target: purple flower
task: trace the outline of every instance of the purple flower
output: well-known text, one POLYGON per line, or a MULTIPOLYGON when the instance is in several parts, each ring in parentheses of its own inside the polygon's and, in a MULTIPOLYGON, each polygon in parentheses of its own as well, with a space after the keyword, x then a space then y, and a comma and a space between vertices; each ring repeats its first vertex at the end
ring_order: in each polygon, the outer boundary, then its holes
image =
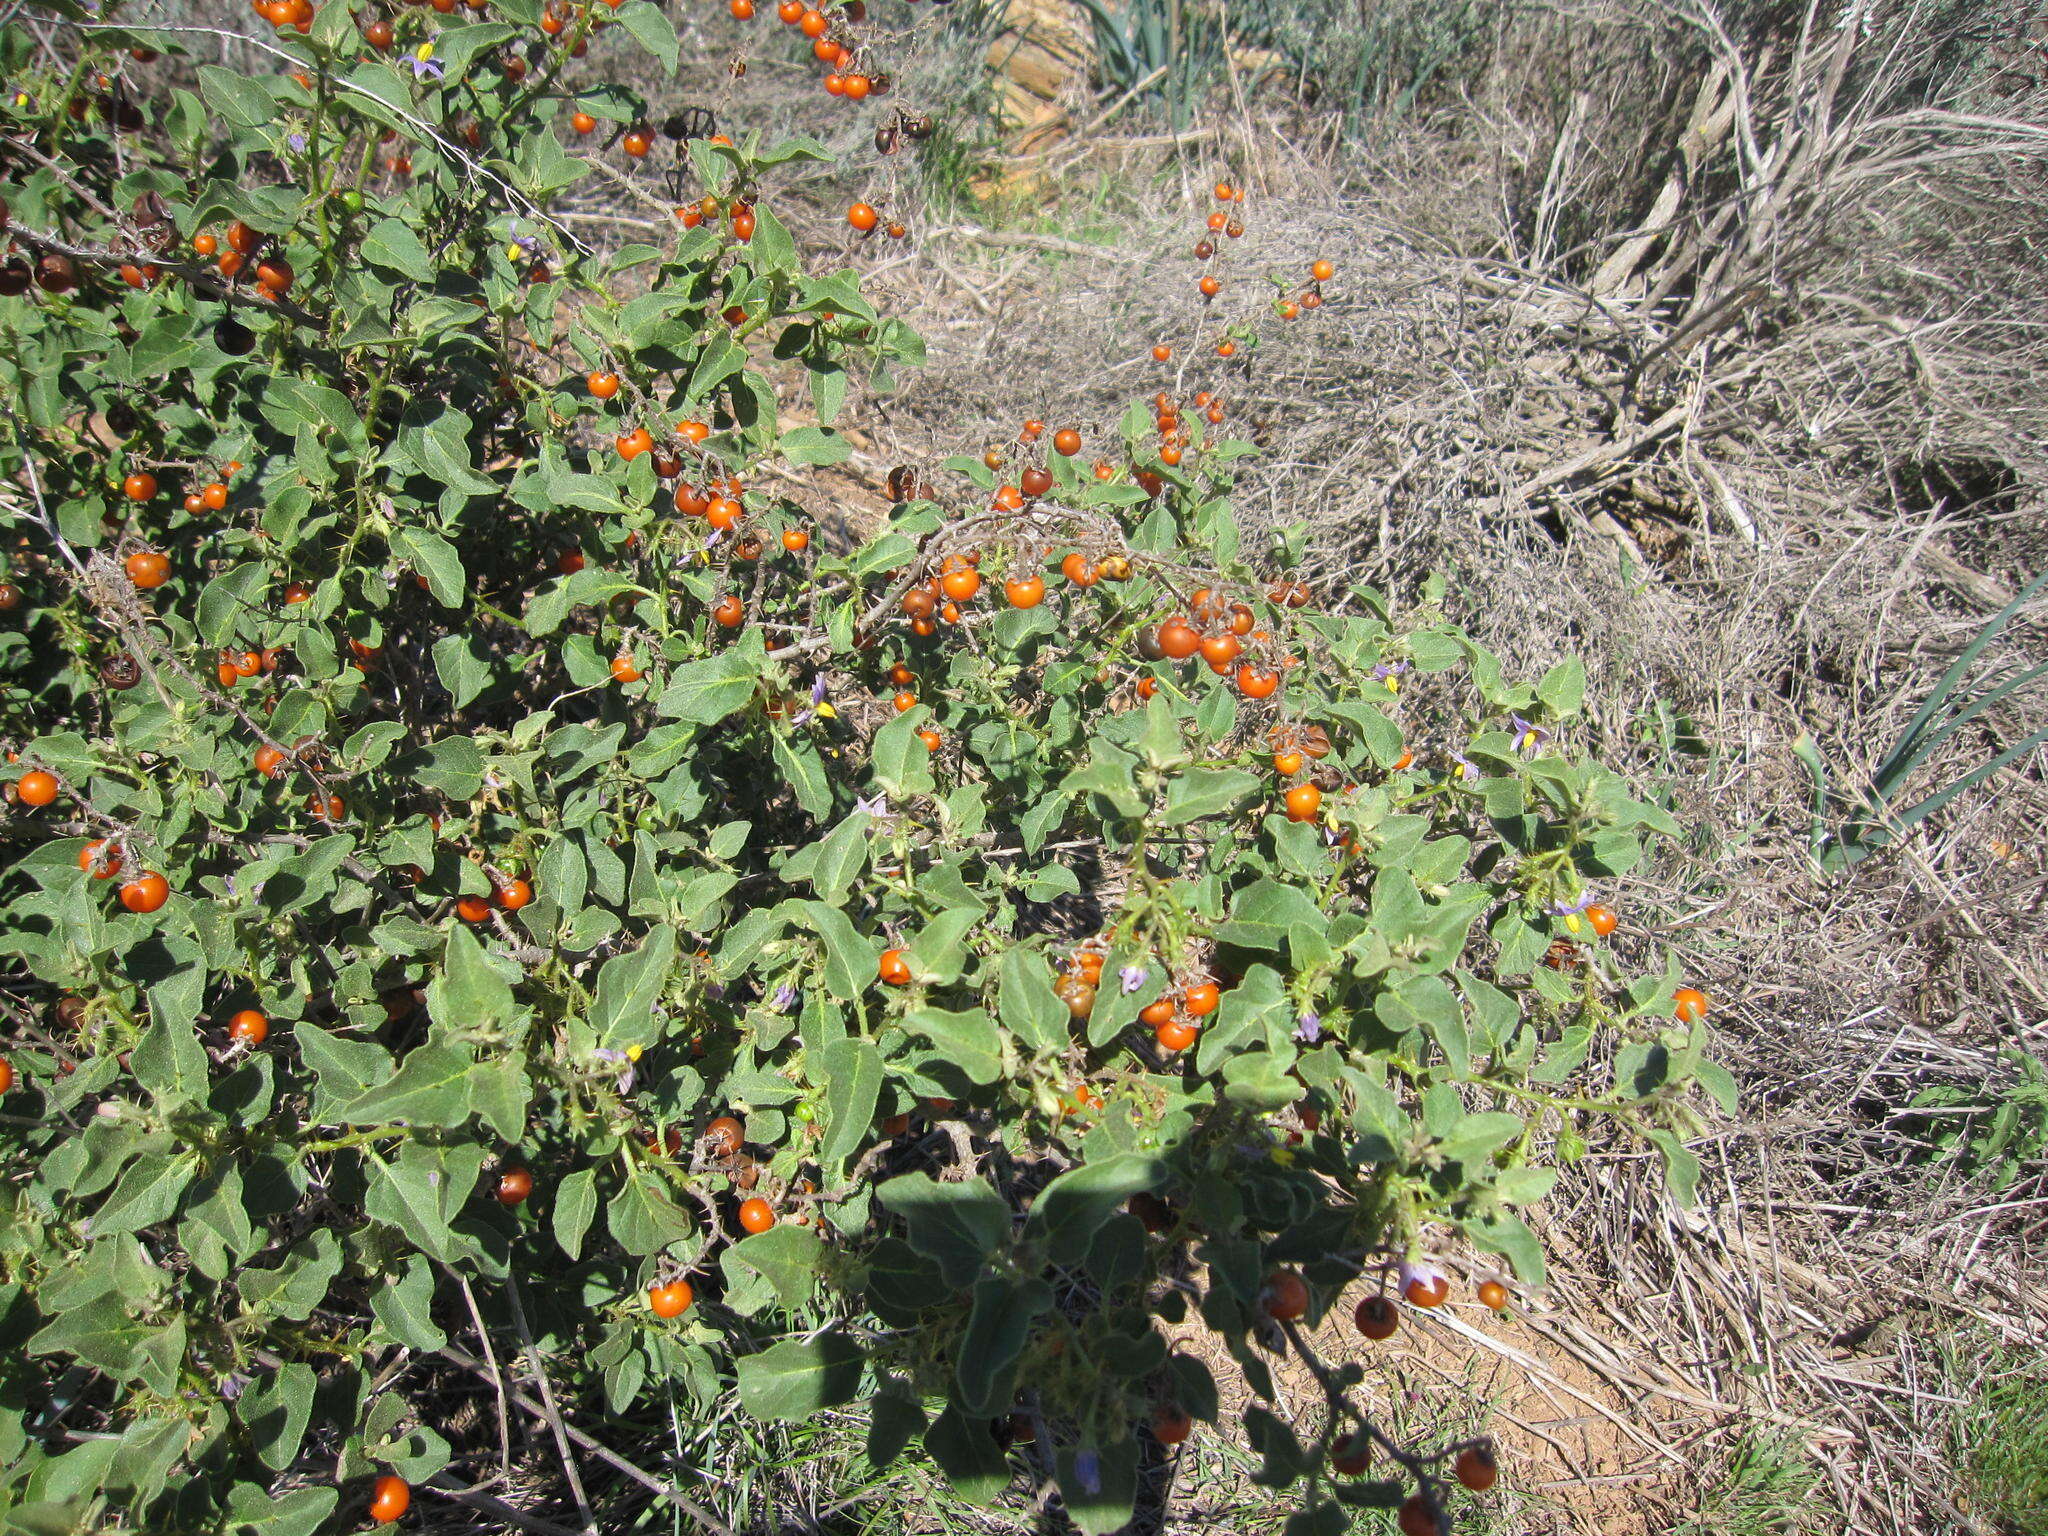
POLYGON ((1077 1451, 1075 1457, 1075 1475, 1083 1491, 1091 1495, 1099 1494, 1101 1486, 1099 1454, 1093 1448, 1084 1448, 1077 1451))
POLYGON ((1478 779, 1481 775, 1479 767, 1465 756, 1452 750, 1449 755, 1458 765, 1458 776, 1461 780, 1470 781, 1478 779))
POLYGON ((440 81, 445 77, 445 66, 431 57, 423 57, 416 55, 409 61, 417 79, 429 79, 440 81))
POLYGON ((1142 986, 1149 976, 1148 968, 1136 965, 1126 965, 1118 972, 1121 991, 1122 995, 1129 995, 1142 986))
POLYGON ((1394 681, 1409 669, 1410 663, 1405 660, 1391 663, 1384 663, 1374 666, 1372 673, 1374 678, 1386 684, 1390 691, 1398 691, 1398 684, 1394 681))
POLYGON ((637 1079, 630 1055, 622 1050, 599 1047, 593 1053, 597 1058, 608 1063, 623 1064, 623 1070, 618 1074, 617 1085, 620 1093, 630 1093, 637 1079))
POLYGON ((1297 1026, 1294 1032, 1294 1038, 1305 1043, 1314 1043, 1320 1039, 1322 1034, 1320 1015, 1311 1009, 1304 1009, 1299 1013, 1297 1026))
POLYGON ((1418 1282, 1433 1288, 1436 1283, 1444 1281, 1448 1278, 1442 1269, 1432 1263, 1404 1260, 1399 1265, 1397 1271, 1397 1288, 1404 1296, 1410 1286, 1418 1282))
POLYGON ((816 715, 818 706, 824 703, 827 691, 825 675, 820 673, 815 676, 811 689, 811 706, 801 711, 793 717, 792 725, 800 725, 806 723, 816 715))
POLYGON ((303 153, 308 145, 303 133, 294 132, 287 135, 287 145, 296 153, 303 153))
POLYGON ((1583 913, 1594 901, 1594 895, 1590 890, 1582 893, 1573 901, 1553 901, 1547 909, 1552 916, 1569 916, 1583 913))
POLYGON ((870 799, 856 798, 855 811, 867 813, 878 827, 884 830, 892 828, 897 818, 897 814, 889 810, 885 794, 880 790, 870 799))
POLYGON ((788 983, 782 983, 772 997, 769 1004, 770 1010, 778 1014, 788 1012, 798 1000, 800 995, 797 988, 788 983))
POLYGON ((1511 714, 1516 747, 1520 750, 1531 750, 1542 747, 1555 734, 1552 729, 1534 724, 1518 714, 1511 714))
POLYGON ((218 1381, 217 1388, 222 1399, 231 1402, 238 1399, 253 1378, 239 1372, 227 1374, 218 1381))
POLYGON ((542 243, 536 235, 516 235, 511 242, 516 245, 525 256, 530 258, 538 256, 542 249, 542 243))

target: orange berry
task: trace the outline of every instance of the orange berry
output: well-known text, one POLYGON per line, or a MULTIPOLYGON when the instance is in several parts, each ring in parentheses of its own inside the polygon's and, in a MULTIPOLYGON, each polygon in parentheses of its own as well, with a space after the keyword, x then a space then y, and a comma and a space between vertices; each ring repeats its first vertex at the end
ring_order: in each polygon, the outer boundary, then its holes
MULTIPOLYGON (((689 1308, 693 1300, 693 1289, 687 1281, 681 1279, 651 1287, 648 1292, 649 1306, 656 1316, 665 1319, 672 1319, 680 1315, 689 1308)), ((736 7, 742 0, 735 0, 736 7)))

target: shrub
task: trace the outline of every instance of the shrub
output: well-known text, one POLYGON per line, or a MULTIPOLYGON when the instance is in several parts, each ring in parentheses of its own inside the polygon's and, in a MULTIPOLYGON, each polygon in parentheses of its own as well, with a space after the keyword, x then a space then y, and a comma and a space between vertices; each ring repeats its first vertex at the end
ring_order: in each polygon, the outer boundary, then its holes
MULTIPOLYGON (((1170 1443, 1219 1410, 1210 1372, 1156 1329, 1198 1306, 1254 1386, 1357 1276, 1424 1306, 1442 1301, 1452 1233, 1540 1284, 1542 1255, 1523 1220, 1596 1115, 1634 1127, 1690 1187, 1688 1091, 1730 1087, 1704 1057, 1703 997, 1620 965, 1593 894, 1671 823, 1569 747, 1583 676, 1571 660, 1525 686, 1441 616, 1356 587, 1325 602, 1287 572, 1299 549, 1243 547, 1221 407, 1162 424, 1145 402, 1091 443, 1029 424, 1009 452, 894 473, 895 511, 857 546, 810 518, 802 469, 849 459, 841 412, 921 356, 917 336, 864 299, 855 272, 805 259, 777 207, 778 173, 826 157, 815 142, 730 140, 577 73, 587 37, 608 20, 673 69, 677 32, 652 4, 567 13, 517 0, 376 15, 269 0, 271 75, 174 70, 177 38, 53 7, 54 50, 10 31, 9 278, 0 306, 6 492, 16 523, 5 703, 18 771, 1 908, 11 964, 0 1119, 0 1491, 33 1528, 308 1532, 393 1513, 452 1460, 426 1363, 480 1327, 528 1330, 575 1407, 625 1413, 655 1379, 706 1413, 728 1398, 769 1421, 872 1394, 878 1461, 917 1436, 965 1497, 992 1498, 1010 1479, 1002 1440, 1025 1427, 1085 1530, 1128 1519, 1145 1430, 1170 1443), (602 159, 597 124, 635 159, 675 156, 674 234, 598 255, 549 209, 602 159)), ((1400 1504, 1407 1530, 1437 1519, 1444 1469, 1490 1483, 1483 1447, 1406 1450, 1360 1419, 1348 1374, 1319 1366, 1331 1411, 1309 1425, 1246 1412, 1272 1481, 1302 1483, 1321 1530, 1350 1502, 1400 1504), (1355 1481, 1374 1442, 1388 1476, 1355 1481)))

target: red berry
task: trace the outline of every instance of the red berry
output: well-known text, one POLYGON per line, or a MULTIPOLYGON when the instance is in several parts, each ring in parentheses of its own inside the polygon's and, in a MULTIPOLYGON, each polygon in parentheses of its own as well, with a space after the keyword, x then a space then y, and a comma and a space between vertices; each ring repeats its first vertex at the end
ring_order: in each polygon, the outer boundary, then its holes
POLYGON ((499 1202, 509 1207, 521 1204, 532 1194, 535 1183, 533 1174, 522 1166, 506 1169, 497 1182, 495 1193, 499 1202))
POLYGON ((373 1521, 382 1524, 397 1522, 410 1507, 410 1489, 405 1480, 395 1475, 387 1474, 376 1479, 369 1514, 373 1521))
POLYGON ((1260 1294, 1260 1304, 1267 1315, 1277 1320, 1289 1321, 1301 1318, 1307 1311, 1310 1297, 1307 1286, 1299 1272, 1288 1267, 1274 1271, 1268 1276, 1260 1294))
POLYGON ((687 1281, 680 1279, 649 1288, 648 1294, 650 1309, 660 1318, 671 1319, 680 1315, 689 1308, 693 1300, 693 1289, 687 1281))

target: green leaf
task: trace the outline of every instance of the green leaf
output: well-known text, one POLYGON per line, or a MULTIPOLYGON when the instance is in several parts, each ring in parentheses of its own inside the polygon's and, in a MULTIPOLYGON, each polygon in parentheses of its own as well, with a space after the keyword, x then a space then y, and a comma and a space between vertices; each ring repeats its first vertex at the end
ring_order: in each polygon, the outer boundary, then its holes
POLYGON ((1061 781, 1060 788, 1066 795, 1093 794, 1101 796, 1119 816, 1135 818, 1143 814, 1146 805, 1135 783, 1136 759, 1120 749, 1099 741, 1093 747, 1089 761, 1069 772, 1061 781))
POLYGON ((1559 1174, 1556 1168, 1522 1166, 1501 1171, 1495 1182, 1495 1192, 1502 1202, 1509 1205, 1526 1205, 1538 1203, 1547 1196, 1556 1183, 1559 1174))
POLYGON ((843 902, 851 885, 868 865, 872 819, 867 813, 856 811, 847 817, 820 842, 813 845, 815 856, 807 875, 822 900, 836 906, 843 902))
POLYGON ((1054 1298, 1050 1285, 1036 1276, 1019 1279, 991 1274, 976 1281, 967 1328, 958 1345, 955 1369, 957 1391, 954 1402, 969 1417, 987 1419, 1011 1405, 1016 1395, 1015 1368, 1036 1318, 1051 1308, 1054 1298))
POLYGON ((431 1320, 434 1283, 431 1267, 424 1258, 414 1255, 407 1259, 402 1273, 395 1278, 389 1278, 370 1292, 370 1302, 373 1313, 392 1338, 406 1347, 423 1351, 437 1351, 447 1344, 446 1334, 431 1320))
POLYGON ((912 1440, 924 1431, 927 1421, 922 1405, 896 1391, 884 1390, 876 1395, 870 1404, 870 1424, 864 1452, 870 1468, 879 1471, 893 1464, 912 1440))
POLYGON ((831 814, 834 804, 830 782, 817 751, 808 741, 794 740, 778 735, 773 739, 772 752, 777 770, 790 787, 802 811, 820 821, 831 814))
POLYGON ((907 946, 907 958, 913 973, 921 979, 941 983, 950 982, 958 976, 966 960, 966 940, 987 916, 979 907, 952 907, 938 913, 927 922, 907 946))
POLYGON ((372 226, 360 248, 359 255, 366 264, 421 283, 430 281, 435 271, 424 244, 409 226, 395 218, 384 218, 372 226))
POLYGON ((259 81, 241 73, 209 65, 201 65, 197 73, 202 96, 209 108, 237 129, 263 128, 273 122, 278 114, 278 103, 259 81))
POLYGON ((613 1050, 652 1047, 661 1037, 661 1022, 653 1010, 668 981, 676 953, 675 931, 667 926, 656 926, 637 950, 613 956, 601 966, 590 1022, 601 1047, 613 1050))
POLYGON ((824 1250, 818 1234, 812 1229, 783 1222, 762 1233, 748 1236, 721 1252, 720 1265, 730 1285, 737 1287, 749 1270, 766 1278, 785 1311, 793 1312, 808 1303, 823 1262, 824 1250))
POLYGON ((1069 1170, 1048 1183, 1034 1203, 1025 1228, 1026 1237, 1046 1243, 1049 1261, 1058 1265, 1076 1265, 1085 1256, 1097 1230, 1135 1194, 1156 1188, 1167 1178, 1164 1163, 1151 1155, 1132 1152, 1116 1154, 1069 1170))
POLYGON ((1655 1129, 1646 1133, 1664 1161, 1667 1183, 1675 1200, 1681 1208, 1691 1210, 1696 1203, 1697 1186, 1702 1171, 1700 1161, 1683 1143, 1675 1132, 1665 1129, 1655 1129))
POLYGON ((845 912, 820 902, 807 902, 800 905, 806 921, 816 930, 824 942, 826 954, 824 977, 827 993, 843 1001, 853 1000, 876 981, 879 947, 855 929, 845 912))
POLYGON ((245 1308, 278 1319, 295 1322, 305 1321, 322 1304, 343 1263, 342 1246, 333 1232, 319 1229, 291 1246, 275 1267, 239 1270, 234 1279, 245 1308))
POLYGON ((1475 1245, 1488 1251, 1501 1254, 1509 1259, 1518 1277, 1529 1285, 1542 1286, 1546 1279, 1546 1269, 1541 1245, 1526 1224, 1512 1213, 1503 1212, 1489 1218, 1467 1218, 1458 1223, 1475 1245))
POLYGON ((702 401, 715 388, 743 368, 747 360, 747 352, 722 330, 715 333, 700 352, 688 386, 686 398, 692 402, 702 401))
POLYGON ((1586 675, 1583 663, 1575 656, 1551 667, 1537 686, 1536 695, 1554 715, 1561 719, 1576 714, 1582 706, 1586 687, 1586 675))
POLYGON ((1012 1483, 1012 1471, 1006 1454, 998 1445, 987 1420, 969 1418, 957 1404, 949 1403, 925 1432, 923 1443, 954 1492, 970 1503, 985 1506, 994 1504, 1012 1483))
POLYGON ((653 1176, 643 1173, 629 1178, 606 1212, 612 1236, 634 1257, 643 1257, 690 1238, 696 1231, 695 1217, 672 1198, 653 1176))
POLYGON ((296 1458, 312 1411, 316 1378, 311 1366, 298 1362, 287 1362, 252 1386, 235 1404, 236 1416, 245 1427, 259 1459, 272 1470, 282 1470, 296 1458))
POLYGON ((584 1239, 594 1218, 597 1206, 595 1169, 586 1167, 572 1172, 561 1180, 556 1189, 552 1225, 557 1242, 571 1261, 580 1259, 584 1239))
POLYGON ((413 527, 399 527, 392 535, 393 551, 426 578, 432 596, 444 607, 458 609, 463 606, 466 583, 464 568, 454 545, 437 533, 413 527))
POLYGON ((758 1353, 741 1357, 735 1364, 741 1406, 755 1418, 768 1422, 802 1420, 824 1409, 852 1400, 859 1389, 865 1357, 857 1344, 836 1327, 806 1340, 786 1340, 758 1353))
POLYGON ((822 1052, 825 1087, 825 1124, 818 1150, 819 1165, 829 1174, 836 1174, 846 1160, 867 1141, 872 1130, 884 1077, 883 1063, 875 1046, 864 1039, 847 1038, 833 1041, 822 1052))
POLYGON ((305 1487, 278 1494, 259 1484, 242 1483, 236 1485, 227 1499, 226 1524, 221 1528, 223 1536, 313 1536, 322 1529, 339 1501, 339 1490, 330 1486, 305 1487))
POLYGON ((1480 1162, 1526 1130, 1526 1123, 1520 1115, 1499 1111, 1487 1111, 1464 1115, 1454 1128, 1442 1136, 1438 1148, 1440 1155, 1449 1162, 1480 1162))
POLYGON ((745 706, 751 699, 760 676, 759 658, 737 646, 709 658, 676 668, 655 707, 660 716, 701 725, 713 725, 745 706))
POLYGON ((1461 1082, 1471 1077, 1471 1055, 1462 1004, 1446 983, 1436 976, 1410 977, 1379 998, 1375 1008, 1382 1023, 1399 1034, 1418 1029, 1434 1040, 1443 1052, 1452 1076, 1461 1082))
POLYGON ((1224 814, 1259 789, 1260 779, 1244 770, 1194 768, 1172 781, 1168 788, 1162 823, 1169 826, 1178 826, 1211 816, 1224 814))
POLYGON ((1064 1050, 1070 1041, 1071 1020, 1068 1010, 1055 991, 1053 981, 1044 962, 1029 950, 1008 948, 999 962, 999 1014, 1002 1025, 1036 1053, 1054 1053, 1064 1050))
POLYGON ((679 42, 674 22, 656 5, 643 0, 630 0, 612 15, 638 43, 663 66, 664 72, 671 76, 675 74, 679 60, 679 42))
POLYGON ((391 1162, 375 1156, 367 1157, 369 1184, 362 1208, 371 1218, 394 1226, 424 1252, 447 1264, 468 1251, 469 1244, 455 1235, 451 1223, 474 1193, 486 1151, 477 1145, 435 1147, 408 1141, 391 1162))
POLYGON ((165 1108, 198 1103, 207 1092, 209 1071, 206 1055, 193 1026, 206 978, 205 968, 195 963, 181 969, 150 987, 151 1023, 129 1058, 137 1082, 165 1108))
POLYGON ((1327 918, 1311 897, 1297 886, 1263 877, 1239 891, 1233 899, 1230 918, 1218 928, 1217 937, 1224 942, 1255 949, 1278 950, 1285 944, 1289 927, 1299 926, 1318 932, 1327 930, 1327 918))
POLYGON ((875 733, 870 746, 870 767, 877 781, 892 800, 899 800, 931 791, 936 785, 930 767, 931 753, 917 734, 923 715, 918 710, 897 715, 875 733))
POLYGON ((1092 1477, 1083 1478, 1079 1462, 1080 1449, 1072 1446, 1061 1447, 1056 1456, 1056 1470, 1062 1501, 1073 1524, 1085 1536, 1113 1536, 1131 1523, 1137 1490, 1138 1450, 1136 1439, 1127 1438, 1101 1446, 1096 1453, 1096 1464, 1092 1477))
POLYGON ((906 1028, 931 1040, 948 1063, 958 1068, 972 1083, 983 1084, 995 1081, 1003 1071, 1002 1045, 994 1024, 982 1009, 954 1012, 925 1006, 914 1011, 904 1020, 906 1028))
POLYGON ((972 1283, 986 1260, 1010 1234, 1009 1206, 995 1190, 981 1180, 942 1183, 927 1173, 917 1172, 896 1177, 876 1187, 876 1197, 884 1207, 907 1221, 909 1242, 916 1251, 938 1263, 946 1285, 960 1290, 972 1283))
POLYGON ((851 456, 851 446, 842 434, 824 427, 806 426, 793 429, 782 436, 778 444, 779 452, 793 464, 834 465, 846 462, 851 456))
POLYGON ((236 633, 239 622, 246 617, 253 619, 262 617, 257 604, 270 574, 269 567, 262 562, 243 562, 227 569, 207 583, 197 602, 195 624, 201 639, 211 646, 225 645, 236 633))

